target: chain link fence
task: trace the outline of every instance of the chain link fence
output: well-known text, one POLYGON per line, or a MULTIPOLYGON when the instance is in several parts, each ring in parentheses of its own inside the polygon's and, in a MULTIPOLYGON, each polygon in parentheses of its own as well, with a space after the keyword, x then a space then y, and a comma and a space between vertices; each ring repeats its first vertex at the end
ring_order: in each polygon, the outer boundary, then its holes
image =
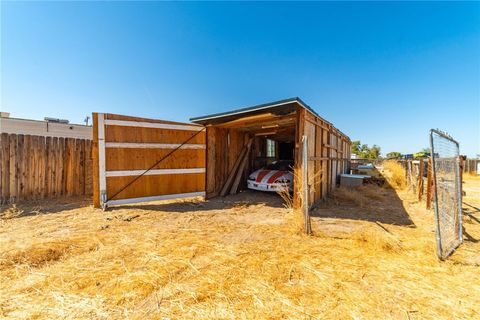
POLYGON ((433 185, 434 203, 436 226, 437 254, 440 259, 445 260, 462 242, 462 204, 459 147, 458 142, 445 133, 437 130, 430 130, 430 137, 433 177, 434 181, 433 185))

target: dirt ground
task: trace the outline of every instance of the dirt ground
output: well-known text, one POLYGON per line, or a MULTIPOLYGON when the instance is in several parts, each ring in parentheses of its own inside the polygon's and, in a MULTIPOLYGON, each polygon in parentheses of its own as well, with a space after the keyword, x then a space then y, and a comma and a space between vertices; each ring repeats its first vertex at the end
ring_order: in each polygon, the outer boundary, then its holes
POLYGON ((89 199, 68 199, 27 204, 2 208, 0 224, 0 317, 7 319, 54 319, 59 318, 92 319, 214 319, 279 319, 480 319, 480 178, 469 177, 465 182, 464 212, 465 242, 446 262, 436 259, 433 211, 426 211, 424 203, 418 203, 410 192, 372 186, 353 191, 340 189, 324 204, 312 211, 314 236, 301 235, 293 226, 291 210, 285 209, 279 195, 249 192, 205 202, 195 199, 116 207, 107 212, 92 208, 89 199))

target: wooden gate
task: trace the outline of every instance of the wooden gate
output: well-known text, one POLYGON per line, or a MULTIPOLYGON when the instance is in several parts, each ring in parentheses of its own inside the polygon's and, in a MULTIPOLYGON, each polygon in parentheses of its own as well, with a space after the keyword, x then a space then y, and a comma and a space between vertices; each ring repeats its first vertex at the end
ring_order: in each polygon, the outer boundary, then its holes
POLYGON ((111 114, 93 113, 93 188, 94 206, 105 208, 110 205, 199 196, 205 196, 205 172, 206 140, 205 127, 199 125, 140 118, 111 114))

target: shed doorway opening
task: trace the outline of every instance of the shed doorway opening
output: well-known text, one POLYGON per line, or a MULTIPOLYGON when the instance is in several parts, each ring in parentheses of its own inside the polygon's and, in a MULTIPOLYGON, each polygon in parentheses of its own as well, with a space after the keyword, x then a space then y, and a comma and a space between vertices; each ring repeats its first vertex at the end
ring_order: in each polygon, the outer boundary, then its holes
MULTIPOLYGON (((298 97, 265 104, 189 119, 194 123, 206 126, 206 198, 236 193, 247 188, 249 180, 254 178, 258 183, 258 175, 251 177, 252 173, 280 162, 290 161, 294 170, 304 170, 306 179, 299 185, 293 185, 293 199, 294 207, 309 207, 325 198, 336 184, 341 173, 347 173, 349 169, 350 147, 350 139, 330 123, 322 118, 298 97), (302 160, 302 149, 308 139, 308 143, 302 160), (308 195, 301 198, 300 194, 308 195), (302 202, 300 198, 308 199, 302 202)), ((300 172, 293 172, 294 176, 300 177, 300 172)), ((269 182, 276 182, 273 177, 269 182)))
POLYGON ((213 121, 193 121, 197 123, 206 125, 207 131, 207 168, 206 191, 207 197, 224 196, 230 194, 235 194, 243 190, 249 189, 276 192, 285 185, 287 180, 293 192, 293 170, 295 162, 296 117, 296 108, 292 106, 279 112, 276 110, 269 110, 254 114, 248 113, 234 116, 217 118, 213 121), (291 176, 288 180, 287 175, 291 176))

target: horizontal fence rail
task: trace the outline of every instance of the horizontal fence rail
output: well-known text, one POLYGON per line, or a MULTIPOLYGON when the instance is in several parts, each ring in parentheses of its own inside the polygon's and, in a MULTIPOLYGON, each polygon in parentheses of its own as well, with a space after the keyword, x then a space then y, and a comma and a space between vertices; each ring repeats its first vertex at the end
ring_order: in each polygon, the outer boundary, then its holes
POLYGON ((0 137, 0 200, 1 204, 16 202, 24 200, 32 200, 65 196, 88 195, 92 194, 92 141, 85 139, 50 137, 2 133, 0 137))

